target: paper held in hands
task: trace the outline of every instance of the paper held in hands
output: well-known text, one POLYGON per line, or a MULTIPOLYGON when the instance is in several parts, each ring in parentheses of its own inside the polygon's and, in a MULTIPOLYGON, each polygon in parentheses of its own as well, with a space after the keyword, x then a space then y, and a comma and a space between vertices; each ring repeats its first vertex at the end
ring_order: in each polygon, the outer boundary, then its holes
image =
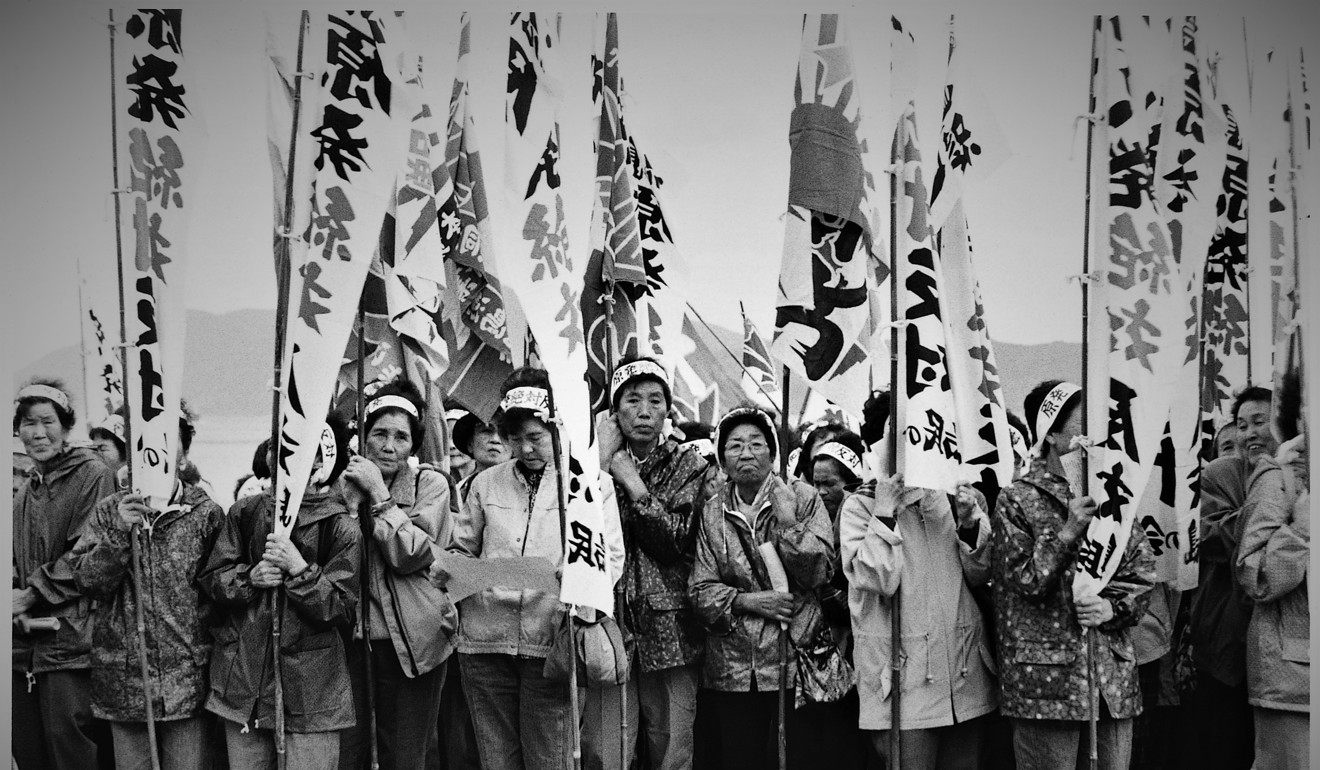
MULTIPOLYGON (((789 589, 787 575, 773 543, 769 541, 759 544, 758 549, 764 562, 773 589, 780 592, 788 593, 789 589)), ((788 623, 780 621, 781 628, 788 628, 788 623)))
POLYGON ((448 577, 444 584, 450 599, 454 603, 486 589, 496 587, 519 590, 538 590, 558 593, 559 587, 555 566, 543 557, 512 557, 489 559, 471 558, 443 551, 437 555, 431 574, 442 573, 448 577))

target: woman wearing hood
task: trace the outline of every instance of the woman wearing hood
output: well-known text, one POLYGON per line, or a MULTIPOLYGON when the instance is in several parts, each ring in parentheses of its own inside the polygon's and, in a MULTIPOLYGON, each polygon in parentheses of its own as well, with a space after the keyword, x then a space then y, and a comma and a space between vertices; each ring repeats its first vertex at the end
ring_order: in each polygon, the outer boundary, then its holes
POLYGON ((16 621, 13 639, 12 712, 13 757, 21 767, 83 769, 96 767, 97 748, 91 713, 91 601, 76 584, 70 555, 97 502, 115 491, 114 475, 92 449, 70 447, 66 439, 76 420, 68 393, 58 380, 40 379, 20 388, 15 403, 13 426, 35 466, 14 496, 12 613, 16 621))

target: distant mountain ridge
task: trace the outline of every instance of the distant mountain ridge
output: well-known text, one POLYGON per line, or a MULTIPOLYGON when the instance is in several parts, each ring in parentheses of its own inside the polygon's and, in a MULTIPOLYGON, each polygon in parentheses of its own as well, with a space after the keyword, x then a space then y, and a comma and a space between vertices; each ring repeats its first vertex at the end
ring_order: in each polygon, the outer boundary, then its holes
MULTIPOLYGON (((274 310, 244 309, 219 315, 193 310, 188 311, 184 394, 202 416, 257 416, 269 414, 271 404, 271 379, 274 331, 274 310)), ((1081 375, 1080 344, 1065 342, 1025 345, 995 342, 995 353, 1002 386, 1009 408, 1020 413, 1022 400, 1029 389, 1042 380, 1056 378, 1078 381, 1081 375)), ((73 390, 78 408, 82 405, 82 369, 78 346, 69 346, 48 355, 17 373, 14 386, 37 374, 61 377, 73 390)), ((714 326, 719 337, 735 353, 741 355, 742 333, 714 326)))

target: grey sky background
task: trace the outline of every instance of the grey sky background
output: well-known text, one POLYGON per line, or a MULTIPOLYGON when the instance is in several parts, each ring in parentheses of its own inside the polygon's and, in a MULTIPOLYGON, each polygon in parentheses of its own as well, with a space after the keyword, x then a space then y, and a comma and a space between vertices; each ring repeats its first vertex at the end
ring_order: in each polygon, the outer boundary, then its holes
MULTIPOLYGON (((1122 2, 780 4, 679 1, 653 4, 620 2, 620 53, 629 127, 666 181, 663 202, 687 270, 691 301, 708 321, 737 329, 739 300, 767 338, 772 329, 788 182, 788 124, 803 12, 844 11, 858 72, 864 133, 882 192, 895 111, 888 101, 889 16, 896 13, 916 36, 921 58, 918 118, 928 179, 933 175, 950 12, 957 13, 959 41, 1014 153, 983 187, 969 189, 966 204, 990 330, 995 339, 1023 344, 1080 339, 1079 288, 1067 277, 1082 271, 1085 134, 1073 121, 1086 107, 1091 13, 1198 14, 1204 48, 1220 52, 1220 86, 1235 100, 1245 99, 1243 15, 1253 41, 1312 46, 1320 37, 1320 3, 1263 2, 1142 5, 1122 2)), ((77 258, 83 258, 107 297, 114 297, 115 236, 111 195, 109 56, 106 3, 57 1, 8 3, 0 41, 5 77, 0 79, 0 176, 3 180, 5 360, 16 369, 78 339, 77 258)), ((188 307, 217 314, 240 308, 273 308, 271 172, 266 153, 266 19, 288 40, 289 57, 301 3, 183 2, 184 48, 192 84, 189 102, 205 123, 208 135, 192 200, 187 296, 188 307)), ((592 179, 589 72, 592 11, 607 6, 579 1, 530 4, 530 10, 565 10, 563 46, 581 65, 564 83, 573 98, 562 120, 570 249, 585 260, 592 179)), ((473 17, 473 102, 495 229, 509 226, 512 211, 503 201, 503 107, 508 5, 484 5, 473 17)), ((454 73, 460 4, 445 1, 388 5, 406 11, 409 35, 425 58, 425 84, 434 110, 445 115, 454 73)), ((1311 64, 1312 83, 1320 82, 1320 66, 1311 64)), ((499 260, 525 256, 499 252, 499 260)))

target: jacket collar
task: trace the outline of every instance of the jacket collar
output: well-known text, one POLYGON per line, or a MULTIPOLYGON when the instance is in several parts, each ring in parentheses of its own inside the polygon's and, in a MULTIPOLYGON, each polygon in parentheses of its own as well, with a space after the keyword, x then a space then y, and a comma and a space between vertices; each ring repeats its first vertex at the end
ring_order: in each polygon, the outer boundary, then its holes
POLYGON ((414 470, 410 464, 404 463, 389 486, 390 497, 401 507, 409 508, 415 504, 415 499, 418 475, 421 470, 414 470))
POLYGON ((752 521, 747 521, 739 509, 738 505, 736 485, 731 481, 726 484, 723 490, 721 501, 723 511, 725 515, 732 515, 747 522, 749 526, 754 527, 764 511, 773 506, 774 492, 785 484, 774 472, 770 472, 758 490, 750 506, 754 514, 752 521))
POLYGON ((56 457, 45 472, 34 466, 28 475, 28 484, 35 489, 44 484, 48 485, 64 477, 72 474, 82 466, 91 462, 99 463, 103 462, 99 456, 90 449, 83 447, 68 447, 56 457))
POLYGON ((1042 459, 1034 458, 1027 472, 1021 477, 1021 481, 1031 485, 1066 505, 1074 496, 1066 479, 1048 470, 1046 462, 1042 459))
MULTIPOLYGON (((307 526, 340 513, 347 513, 347 509, 341 497, 336 493, 328 491, 314 494, 305 494, 298 512, 295 527, 302 527, 307 526)), ((269 497, 273 508, 274 497, 269 497)))

